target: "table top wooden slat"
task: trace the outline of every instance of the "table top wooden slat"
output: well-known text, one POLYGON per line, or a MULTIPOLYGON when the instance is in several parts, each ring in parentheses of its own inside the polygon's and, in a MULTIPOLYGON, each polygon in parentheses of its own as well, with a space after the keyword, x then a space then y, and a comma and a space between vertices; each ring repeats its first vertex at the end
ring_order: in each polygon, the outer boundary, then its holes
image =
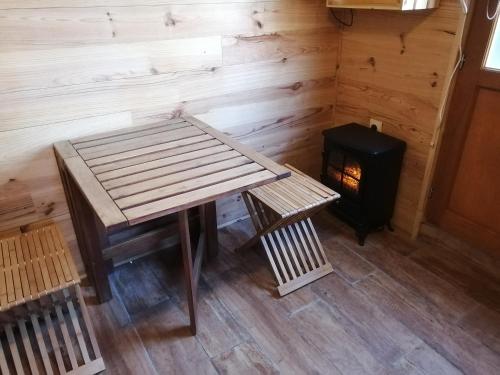
POLYGON ((79 157, 73 157, 64 160, 66 167, 79 186, 82 192, 91 206, 92 206, 105 228, 116 228, 121 227, 127 222, 126 218, 104 188, 99 182, 83 160, 79 157))
POLYGON ((177 183, 169 184, 168 183, 164 186, 121 198, 114 198, 117 205, 122 209, 128 208, 164 198, 198 190, 201 188, 213 185, 239 177, 263 170, 262 166, 256 163, 249 163, 229 169, 214 173, 200 176, 177 183))
MULTIPOLYGON (((108 192, 113 199, 116 199, 141 193, 179 183, 216 173, 225 171, 251 163, 251 160, 243 156, 239 155, 229 159, 202 165, 198 167, 182 170, 183 166, 180 166, 178 170, 174 170, 177 165, 172 166, 169 169, 175 171, 165 175, 154 178, 139 178, 131 184, 115 188, 108 188, 108 192)), ((127 176, 131 178, 132 180, 132 176, 127 176)))
MULTIPOLYGON (((221 142, 215 139, 211 139, 208 135, 201 136, 202 137, 209 140, 200 141, 177 147, 136 156, 110 162, 93 167, 90 168, 98 177, 99 175, 109 173, 109 177, 105 175, 102 180, 113 178, 115 174, 118 176, 123 173, 123 169, 128 167, 133 168, 137 168, 131 172, 140 171, 142 167, 149 168, 147 163, 154 162, 160 163, 164 159, 177 156, 183 160, 187 159, 182 159, 186 153, 203 150, 222 145, 221 142)), ((124 174, 129 174, 127 170, 124 174)), ((194 141, 191 138, 190 141, 194 141)))
POLYGON ((203 148, 203 149, 163 158, 112 170, 107 172, 96 174, 97 179, 102 182, 103 186, 107 189, 111 189, 117 186, 124 185, 136 177, 133 176, 141 177, 156 176, 176 172, 203 165, 214 158, 221 158, 237 152, 228 146, 219 144, 213 147, 203 148), (164 168, 175 168, 167 172, 164 168), (191 166, 192 162, 195 165, 191 166))
POLYGON ((122 161, 125 165, 125 159, 128 159, 160 152, 162 151, 173 150, 177 149, 178 147, 192 145, 205 141, 214 139, 207 134, 203 134, 198 136, 186 138, 150 146, 141 148, 101 157, 86 161, 87 165, 91 167, 99 166, 105 164, 122 161))
POLYGON ((184 121, 179 121, 181 122, 175 124, 167 125, 163 122, 156 124, 157 125, 142 126, 138 130, 139 126, 135 131, 127 132, 123 132, 123 130, 114 132, 115 135, 104 137, 95 138, 95 136, 87 140, 79 141, 80 142, 73 141, 73 145, 76 150, 107 144, 115 143, 121 141, 132 139, 137 137, 161 133, 168 129, 172 129, 186 127, 190 124, 184 121))
POLYGON ((11 237, 0 239, 0 313, 13 307, 38 298, 48 293, 63 289, 80 281, 75 265, 60 231, 54 223, 25 233, 17 234, 11 237))
POLYGON ((162 132, 151 135, 141 136, 131 139, 124 140, 77 150, 84 160, 89 160, 99 158, 124 152, 167 143, 196 136, 202 135, 203 133, 198 127, 191 126, 181 128, 169 129, 162 132))
MULTIPOLYGON (((101 221, 105 229, 109 231, 128 225, 132 225, 190 208, 289 176, 289 170, 194 118, 186 117, 139 127, 129 128, 58 143, 53 147, 66 168, 101 221)), ((61 261, 52 271, 52 276, 66 276, 66 265, 61 261)))
POLYGON ((149 220, 192 207, 200 205, 223 197, 232 194, 236 194, 256 186, 271 182, 276 180, 276 175, 268 170, 264 170, 259 172, 233 179, 224 182, 199 189, 194 192, 190 192, 156 201, 143 205, 124 210, 124 213, 127 217, 131 225, 137 224, 143 222, 145 217, 149 220))
POLYGON ((186 117, 185 119, 214 137, 218 139, 225 144, 230 146, 234 149, 258 163, 278 176, 290 176, 290 171, 282 165, 276 163, 267 157, 261 154, 249 147, 240 143, 232 138, 213 128, 201 121, 193 117, 186 117))

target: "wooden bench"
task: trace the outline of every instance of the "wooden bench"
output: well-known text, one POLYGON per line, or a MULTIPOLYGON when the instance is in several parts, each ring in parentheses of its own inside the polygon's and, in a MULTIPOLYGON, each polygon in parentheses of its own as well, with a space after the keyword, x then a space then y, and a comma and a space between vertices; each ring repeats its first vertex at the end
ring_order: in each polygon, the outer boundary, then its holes
POLYGON ((252 247, 260 240, 265 250, 279 285, 277 290, 281 296, 285 295, 332 272, 332 267, 326 256, 310 218, 313 214, 328 204, 339 198, 339 194, 301 172, 290 165, 284 165, 293 172, 290 177, 243 193, 245 203, 257 232, 240 250, 252 247))
POLYGON ((45 224, 39 227, 35 226, 24 232, 14 231, 6 236, 0 237, 0 366, 1 374, 18 373, 45 374, 95 374, 105 369, 87 309, 79 285, 80 279, 68 248, 58 227, 54 224, 45 224))

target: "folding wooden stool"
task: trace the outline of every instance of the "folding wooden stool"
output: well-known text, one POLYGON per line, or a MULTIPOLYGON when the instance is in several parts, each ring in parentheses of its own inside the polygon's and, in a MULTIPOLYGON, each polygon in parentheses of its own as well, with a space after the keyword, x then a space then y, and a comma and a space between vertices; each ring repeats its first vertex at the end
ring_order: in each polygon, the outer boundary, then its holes
POLYGON ((279 285, 278 290, 279 294, 283 296, 332 272, 332 267, 326 256, 310 218, 313 214, 340 197, 339 194, 301 172, 290 165, 284 165, 293 172, 290 177, 251 190, 242 194, 256 230, 257 234, 244 245, 241 249, 251 247, 261 240, 279 285))
POLYGON ((54 223, 0 239, 0 372, 5 375, 11 373, 24 374, 94 374, 104 370, 105 368, 79 284, 80 280, 71 255, 59 229, 54 223))

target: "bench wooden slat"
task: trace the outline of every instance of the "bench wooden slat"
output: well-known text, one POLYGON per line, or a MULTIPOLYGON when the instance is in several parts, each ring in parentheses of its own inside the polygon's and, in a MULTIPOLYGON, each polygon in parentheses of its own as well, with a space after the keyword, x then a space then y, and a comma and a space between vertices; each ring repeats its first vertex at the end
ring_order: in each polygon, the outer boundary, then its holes
POLYGON ((56 270, 54 262, 51 255, 51 250, 48 245, 47 238, 37 230, 33 232, 36 239, 37 237, 40 243, 43 254, 43 263, 45 263, 50 279, 51 284, 53 288, 59 285, 59 281, 56 270))
POLYGON ((7 281, 5 272, 4 259, 4 254, 3 246, 4 246, 3 242, 0 242, 0 309, 3 309, 8 303, 8 294, 7 281))
POLYGON ((26 261, 26 269, 28 281, 30 292, 29 291, 30 296, 36 295, 38 293, 38 289, 36 281, 35 272, 29 247, 28 245, 27 236, 21 236, 20 239, 21 246, 23 253, 24 258, 26 261))
POLYGON ((3 347, 1 341, 0 342, 0 371, 2 375, 9 375, 10 373, 7 363, 3 347))
POLYGON ((302 177, 307 182, 315 186, 319 189, 322 190, 331 195, 338 195, 338 193, 319 182, 308 176, 301 171, 288 164, 285 164, 285 166, 297 174, 297 175, 302 177))
POLYGON ((71 282, 76 281, 80 281, 79 273, 77 271, 75 263, 71 254, 68 250, 68 246, 60 229, 58 225, 54 225, 49 227, 57 247, 60 252, 61 262, 67 264, 69 275, 70 273, 70 278, 67 277, 66 280, 71 282))
POLYGON ((71 365, 73 370, 78 369, 78 364, 70 335, 69 333, 67 324, 62 311, 61 303, 53 293, 51 296, 54 303, 58 325, 61 330, 66 351, 70 359, 71 365))
POLYGON ((291 166, 286 165, 291 171, 291 178, 279 180, 268 185, 252 189, 244 194, 244 199, 257 231, 256 236, 248 241, 242 248, 246 248, 255 243, 256 238, 260 238, 278 282, 278 292, 283 296, 333 271, 309 216, 328 203, 339 198, 338 194, 291 166), (258 208, 264 206, 272 209, 277 217, 272 220, 265 210, 258 208))
POLYGON ((10 257, 8 247, 8 242, 9 241, 5 240, 0 242, 2 249, 3 261, 4 267, 3 269, 4 273, 4 277, 1 281, 3 282, 5 278, 5 298, 2 294, 2 309, 5 309, 9 302, 15 301, 15 296, 14 287, 11 268, 10 257))
POLYGON ((20 356, 15 339, 12 329, 12 327, 10 324, 6 324, 4 327, 6 334, 11 355, 15 366, 16 372, 18 375, 22 375, 25 373, 24 372, 20 356))
MULTIPOLYGON (((66 373, 66 369, 61 352, 61 348, 58 340, 50 314, 48 310, 44 310, 43 314, 45 323, 47 328, 47 331, 49 336, 53 351, 55 355, 59 371, 62 374, 66 373)), ((37 330, 40 330, 39 326, 37 330)), ((41 337, 41 331, 40 334, 41 337)))
POLYGON ((37 281, 37 285, 38 293, 46 289, 51 289, 52 287, 46 264, 43 258, 43 252, 41 248, 41 245, 37 237, 35 237, 33 232, 26 233, 28 245, 30 248, 30 253, 32 257, 34 266, 35 277, 37 281))
POLYGON ((60 232, 56 225, 52 224, 9 238, 0 240, 0 253, 1 257, 0 268, 1 275, 0 282, 0 311, 2 311, 25 302, 33 300, 50 291, 58 290, 78 282, 79 278, 76 268, 65 243, 62 239, 60 232))
MULTIPOLYGON (((37 314, 30 314, 33 329, 35 334, 35 336, 45 369, 45 372, 50 375, 53 374, 52 366, 49 358, 45 342, 39 325, 38 318, 37 314)), ((54 347, 54 352, 56 352, 56 361, 59 363, 56 350, 54 347)), ((62 357, 61 360, 62 362, 62 357)))
MULTIPOLYGON (((25 370, 32 374, 53 374, 52 364, 54 355, 58 368, 58 373, 65 374, 69 373, 87 375, 94 374, 105 369, 80 289, 77 284, 80 280, 68 247, 57 225, 52 223, 30 225, 12 236, 0 239, 0 276, 10 275, 12 287, 9 287, 13 300, 8 298, 7 293, 2 293, 0 312, 5 318, 0 328, 6 333, 10 355, 5 357, 2 346, 0 354, 0 370, 4 373, 8 373, 10 367, 15 369, 15 373, 22 374, 25 370), (38 320, 38 313, 43 313, 47 333, 51 343, 51 350, 47 349, 45 339, 38 320), (66 369, 59 341, 59 336, 64 340, 64 352, 68 355, 72 368, 66 369), (51 314, 54 310, 56 314, 56 325, 53 324, 51 314), (88 351, 87 340, 91 340, 92 352, 88 351), (83 322, 80 322, 77 308, 82 312, 83 322), (30 335, 34 335, 37 344, 32 343, 30 335), (84 364, 78 363, 82 357, 84 364), (15 331, 12 325, 18 325, 15 331), (21 287, 23 294, 18 294, 21 287), (28 326, 26 320, 32 322, 28 326), (65 314, 70 317, 68 321, 65 314), (36 344, 38 350, 34 350, 36 344)), ((7 290, 6 277, 1 277, 0 282, 0 293, 7 290)))
MULTIPOLYGON (((30 291, 26 269, 27 264, 22 250, 20 238, 19 236, 16 236, 13 241, 16 252, 17 261, 19 266, 19 273, 21 284, 22 291, 24 299, 29 299, 31 294, 30 291)), ((29 263, 29 258, 28 261, 29 263)))
POLYGON ((90 363, 91 361, 84 338, 78 319, 74 305, 70 297, 68 290, 63 290, 63 294, 66 299, 66 304, 70 315, 70 319, 72 323, 74 332, 75 332, 81 353, 85 364, 90 363))
POLYGON ((12 239, 8 239, 8 249, 9 253, 10 263, 12 267, 11 269, 14 288, 14 294, 15 300, 23 301, 23 293, 20 274, 19 265, 18 261, 15 247, 14 238, 10 238, 12 239))
POLYGON ((43 235, 43 237, 47 243, 48 247, 48 251, 52 260, 57 278, 57 285, 65 285, 66 281, 64 273, 62 267, 60 259, 57 255, 57 250, 54 243, 53 239, 50 233, 45 227, 39 230, 43 235))
POLYGON ((18 325, 22 340, 28 362, 30 367, 31 375, 37 375, 39 374, 33 351, 31 344, 26 327, 25 321, 22 319, 18 320, 18 325))

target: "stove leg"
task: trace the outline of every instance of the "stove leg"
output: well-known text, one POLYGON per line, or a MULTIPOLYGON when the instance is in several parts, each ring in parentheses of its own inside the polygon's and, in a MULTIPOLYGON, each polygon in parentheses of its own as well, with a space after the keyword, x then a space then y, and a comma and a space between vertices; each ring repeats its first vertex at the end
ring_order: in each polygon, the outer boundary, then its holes
POLYGON ((356 232, 356 235, 358 239, 358 243, 360 246, 364 246, 366 237, 367 237, 367 233, 360 232, 356 232))
POLYGON ((387 228, 390 232, 394 232, 394 227, 393 227, 391 222, 389 220, 387 224, 387 228))

